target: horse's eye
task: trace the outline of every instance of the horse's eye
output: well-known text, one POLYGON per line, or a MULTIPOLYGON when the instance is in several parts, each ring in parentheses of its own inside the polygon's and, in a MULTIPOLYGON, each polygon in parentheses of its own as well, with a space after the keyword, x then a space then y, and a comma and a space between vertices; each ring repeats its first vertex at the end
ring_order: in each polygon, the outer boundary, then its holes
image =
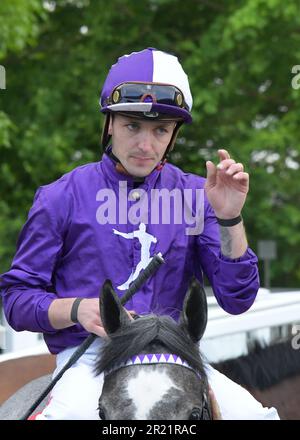
POLYGON ((98 411, 99 417, 101 420, 105 420, 106 418, 105 413, 103 409, 104 408, 99 407, 98 411))
POLYGON ((199 408, 194 408, 191 413, 189 417, 189 420, 200 420, 201 418, 201 413, 199 408))

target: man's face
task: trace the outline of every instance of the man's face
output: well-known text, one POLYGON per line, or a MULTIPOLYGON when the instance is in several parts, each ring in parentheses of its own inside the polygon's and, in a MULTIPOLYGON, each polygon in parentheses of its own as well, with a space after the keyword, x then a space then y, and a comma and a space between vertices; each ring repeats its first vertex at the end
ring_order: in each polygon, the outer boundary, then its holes
POLYGON ((112 152, 117 157, 128 172, 133 176, 142 177, 148 176, 162 158, 171 139, 176 123, 175 121, 150 121, 116 114, 111 119, 109 127, 109 133, 112 137, 112 152))

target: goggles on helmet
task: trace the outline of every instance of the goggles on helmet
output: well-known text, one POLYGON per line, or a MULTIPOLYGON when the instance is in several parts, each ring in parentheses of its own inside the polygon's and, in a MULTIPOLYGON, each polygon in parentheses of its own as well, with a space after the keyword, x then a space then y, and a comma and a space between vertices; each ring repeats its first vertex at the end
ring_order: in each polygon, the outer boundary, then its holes
POLYGON ((168 105, 188 109, 188 107, 185 102, 183 94, 180 89, 172 85, 167 84, 134 82, 129 82, 118 85, 107 99, 107 105, 112 105, 122 103, 135 103, 139 102, 150 103, 154 103, 168 105))

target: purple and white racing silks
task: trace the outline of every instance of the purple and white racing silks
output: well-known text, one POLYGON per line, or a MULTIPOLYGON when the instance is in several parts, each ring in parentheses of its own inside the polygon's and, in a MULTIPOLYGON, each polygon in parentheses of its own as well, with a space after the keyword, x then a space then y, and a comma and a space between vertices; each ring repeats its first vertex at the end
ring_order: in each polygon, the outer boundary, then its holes
POLYGON ((148 280, 126 305, 127 310, 135 310, 139 315, 148 313, 167 314, 178 320, 190 278, 194 275, 203 283, 203 272, 208 277, 220 306, 229 313, 236 314, 244 312, 252 305, 259 287, 257 258, 249 247, 243 256, 235 260, 224 257, 220 251, 219 227, 213 209, 203 195, 203 224, 196 233, 183 211, 180 217, 177 212, 181 205, 170 197, 159 201, 157 207, 163 208, 161 213, 151 213, 152 190, 162 190, 170 195, 175 188, 181 195, 193 193, 193 199, 189 207, 196 219, 196 196, 204 193, 205 178, 186 173, 168 163, 160 170, 156 169, 146 177, 144 182, 135 189, 132 177, 117 172, 114 161, 105 153, 101 161, 80 166, 50 184, 42 186, 37 190, 27 221, 23 227, 18 240, 16 253, 10 269, 1 276, 0 284, 5 314, 10 325, 15 329, 42 332, 50 351, 55 354, 69 347, 79 345, 88 334, 79 324, 60 330, 54 329, 49 322, 48 309, 53 299, 81 297, 97 298, 106 279, 111 279, 114 288, 120 297, 156 253, 161 253, 165 261, 156 274, 148 280), (170 214, 163 218, 168 208, 170 214))

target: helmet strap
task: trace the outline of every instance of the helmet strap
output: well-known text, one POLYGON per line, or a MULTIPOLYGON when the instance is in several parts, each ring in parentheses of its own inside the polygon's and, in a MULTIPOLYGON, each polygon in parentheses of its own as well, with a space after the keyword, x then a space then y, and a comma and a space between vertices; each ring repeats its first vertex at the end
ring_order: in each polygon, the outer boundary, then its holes
POLYGON ((107 147, 109 144, 111 137, 112 136, 108 134, 108 132, 110 121, 111 115, 109 111, 106 115, 106 117, 102 132, 101 141, 102 147, 105 153, 107 147))
MULTIPOLYGON (((164 155, 160 163, 161 164, 161 168, 164 166, 168 159, 169 153, 173 150, 176 140, 180 127, 182 126, 184 122, 183 121, 179 121, 176 125, 173 132, 171 139, 167 147, 164 155)), ((159 164, 158 166, 160 166, 159 164)))
POLYGON ((159 171, 161 171, 165 164, 166 164, 167 160, 167 158, 166 158, 162 160, 161 160, 159 164, 157 165, 155 169, 159 171))
POLYGON ((116 171, 121 174, 131 176, 130 174, 122 164, 120 161, 118 161, 115 166, 116 171))

